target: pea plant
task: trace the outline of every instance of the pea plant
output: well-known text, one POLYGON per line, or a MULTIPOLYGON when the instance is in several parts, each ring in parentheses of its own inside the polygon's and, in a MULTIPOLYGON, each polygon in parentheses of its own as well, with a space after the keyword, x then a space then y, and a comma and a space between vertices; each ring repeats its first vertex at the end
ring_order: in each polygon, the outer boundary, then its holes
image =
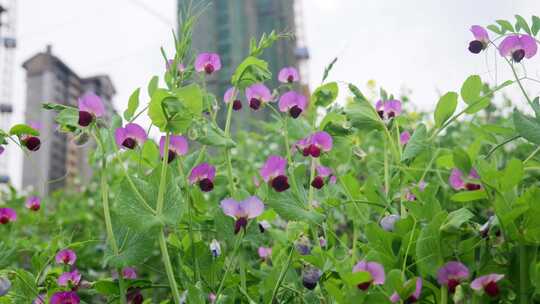
MULTIPOLYGON (((392 95, 372 82, 362 91, 356 84, 327 81, 337 58, 325 68, 321 85, 308 96, 295 67, 284 67, 273 76, 262 54, 277 41, 290 35, 272 32, 250 43, 249 54, 231 75, 230 88, 217 98, 206 88, 222 71, 219 53, 196 53, 191 49, 192 31, 197 16, 186 16, 174 38, 174 53, 161 48, 165 74, 152 77, 147 88, 149 99, 145 101, 140 88, 134 91, 123 114, 108 119, 101 98, 91 92, 80 97, 77 106, 43 103, 44 110, 56 112, 57 131, 66 133, 75 143, 93 146, 94 179, 79 191, 67 188, 46 197, 11 190, 2 192, 0 206, 0 303, 444 303, 540 303, 540 264, 537 253, 540 242, 540 158, 540 101, 527 90, 540 81, 526 74, 527 61, 537 54, 540 19, 534 15, 530 22, 516 14, 514 23, 502 19, 486 27, 472 25, 468 51, 473 54, 495 53, 513 78, 490 84, 477 75, 468 76, 458 92, 442 93, 433 113, 416 112, 407 95, 392 95), (501 92, 516 86, 522 95, 509 98, 501 92), (239 112, 261 113, 251 118, 239 112), (136 122, 147 115, 147 125, 136 122), (149 134, 160 134, 157 142, 149 134)), ((0 155, 8 144, 18 145, 26 154, 40 149, 40 131, 24 123, 0 132, 0 155)))

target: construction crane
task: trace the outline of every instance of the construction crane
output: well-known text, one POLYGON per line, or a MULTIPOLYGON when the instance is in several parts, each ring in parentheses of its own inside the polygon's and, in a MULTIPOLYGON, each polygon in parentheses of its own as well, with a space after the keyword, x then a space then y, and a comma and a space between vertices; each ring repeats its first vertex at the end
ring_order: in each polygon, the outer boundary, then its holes
MULTIPOLYGON (((12 98, 13 94, 12 90, 14 73, 14 53, 17 46, 16 34, 16 0, 0 0, 0 129, 7 130, 11 122, 11 117, 13 110, 12 98)), ((0 157, 0 183, 5 183, 9 182, 9 153, 0 157)))

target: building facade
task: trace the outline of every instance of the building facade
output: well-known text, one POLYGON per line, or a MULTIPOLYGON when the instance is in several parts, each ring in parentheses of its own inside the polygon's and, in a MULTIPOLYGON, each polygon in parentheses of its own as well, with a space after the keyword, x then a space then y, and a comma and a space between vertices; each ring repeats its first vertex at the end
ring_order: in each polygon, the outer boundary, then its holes
POLYGON ((23 188, 30 188, 39 193, 45 195, 59 188, 69 185, 76 185, 88 181, 91 177, 92 170, 88 160, 88 155, 92 142, 82 147, 74 144, 71 136, 58 131, 54 120, 56 113, 42 109, 42 102, 53 102, 76 107, 78 98, 87 92, 93 92, 102 98, 106 107, 108 118, 113 114, 112 99, 115 93, 115 89, 109 77, 105 75, 101 75, 85 78, 81 78, 69 67, 57 57, 52 54, 52 48, 48 45, 46 51, 36 54, 22 64, 26 72, 26 81, 27 85, 25 121, 39 129, 42 142, 39 151, 25 155, 23 162, 22 184, 23 188))

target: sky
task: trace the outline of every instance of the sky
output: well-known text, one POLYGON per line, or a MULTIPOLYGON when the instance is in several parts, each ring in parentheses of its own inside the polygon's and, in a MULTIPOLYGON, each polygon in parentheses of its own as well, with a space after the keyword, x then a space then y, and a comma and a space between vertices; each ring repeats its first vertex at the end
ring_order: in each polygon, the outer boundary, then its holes
MULTIPOLYGON (((432 110, 442 92, 457 90, 468 75, 478 74, 491 83, 500 82, 510 77, 502 63, 495 66, 495 54, 472 55, 466 49, 471 37, 469 29, 473 24, 486 25, 497 19, 511 19, 515 13, 529 18, 532 13, 540 14, 540 0, 417 0, 413 1, 387 0, 302 0, 304 32, 311 57, 308 64, 309 82, 312 89, 320 83, 324 68, 335 56, 339 58, 330 76, 330 80, 355 83, 362 88, 371 78, 397 96, 404 87, 410 90, 414 106, 422 110, 432 110)), ((15 112, 12 123, 24 121, 25 76, 20 64, 37 52, 42 51, 51 43, 53 52, 82 77, 98 74, 109 74, 116 86, 115 108, 124 109, 130 94, 137 87, 144 87, 152 75, 161 74, 163 70, 163 60, 159 51, 160 45, 170 51, 172 47, 171 31, 176 21, 176 0, 94 0, 90 1, 56 0, 18 0, 16 72, 14 86, 15 112)), ((14 183, 19 186, 21 161, 20 153, 8 149, 14 183)), ((539 58, 529 61, 528 75, 540 78, 539 58)), ((531 92, 537 94, 540 88, 531 87, 531 92)))

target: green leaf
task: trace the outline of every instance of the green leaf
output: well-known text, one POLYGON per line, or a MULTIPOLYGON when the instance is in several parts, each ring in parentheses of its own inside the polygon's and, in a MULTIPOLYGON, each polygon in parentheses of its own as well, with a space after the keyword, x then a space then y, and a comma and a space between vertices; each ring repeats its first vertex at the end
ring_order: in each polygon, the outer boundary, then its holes
POLYGON ((157 76, 153 76, 148 84, 147 90, 148 94, 148 96, 153 96, 155 92, 158 88, 159 82, 159 77, 157 76))
POLYGON ((533 15, 532 18, 532 23, 531 32, 533 36, 536 36, 540 30, 540 18, 537 16, 533 15))
POLYGON ((290 190, 282 193, 277 193, 273 192, 272 197, 267 202, 268 206, 272 207, 280 216, 287 220, 296 221, 308 221, 312 223, 320 223, 324 220, 324 216, 312 210, 308 210, 296 199, 292 195, 290 190))
POLYGON ((324 82, 327 78, 330 72, 337 61, 338 59, 336 56, 325 68, 323 75, 322 81, 324 84, 324 82))
POLYGON ((531 142, 540 145, 540 124, 533 118, 525 115, 519 112, 516 107, 513 113, 513 120, 514 126, 519 135, 531 142))
POLYGON ((200 117, 202 113, 203 107, 203 95, 201 90, 198 85, 194 84, 190 84, 190 85, 179 88, 175 91, 176 96, 195 117, 200 117))
POLYGON ((112 267, 119 268, 141 264, 151 256, 154 247, 155 237, 151 231, 136 231, 124 225, 117 219, 113 218, 114 235, 117 243, 119 251, 117 255, 113 251, 110 244, 107 248, 104 259, 106 263, 112 267))
POLYGON ((238 89, 242 90, 251 85, 257 83, 261 83, 267 80, 271 79, 272 74, 269 70, 267 62, 252 56, 249 56, 239 65, 233 74, 231 79, 231 83, 238 89))
POLYGON ((107 296, 117 296, 119 295, 119 291, 118 282, 114 282, 113 280, 109 279, 105 279, 97 281, 92 285, 92 286, 94 290, 96 290, 99 294, 107 296))
POLYGON ((19 304, 25 304, 32 303, 35 298, 39 295, 38 289, 35 283, 35 278, 30 272, 20 269, 13 271, 16 273, 16 277, 11 288, 10 295, 13 301, 8 303, 19 304))
POLYGON ((365 271, 359 271, 357 272, 352 272, 346 273, 341 275, 342 278, 349 286, 354 287, 362 283, 368 282, 372 280, 371 274, 369 272, 365 271))
POLYGON ((434 115, 435 123, 435 127, 441 127, 454 113, 456 109, 458 100, 458 94, 455 92, 448 92, 440 98, 437 104, 434 115))
POLYGON ((514 32, 514 29, 512 25, 509 21, 505 20, 496 20, 496 22, 500 25, 502 30, 503 30, 503 33, 507 31, 512 32, 514 32))
POLYGON ((131 95, 129 98, 128 105, 127 109, 125 110, 123 115, 125 120, 130 121, 133 117, 139 105, 139 102, 140 88, 137 88, 131 95))
POLYGON ((504 33, 503 32, 498 26, 494 25, 488 25, 487 28, 488 29, 493 32, 500 35, 504 33))
POLYGON ((531 30, 527 22, 523 17, 519 15, 515 15, 516 21, 516 30, 519 31, 519 29, 523 29, 524 31, 530 35, 531 34, 531 30))
POLYGON ((42 106, 43 109, 56 111, 59 112, 65 109, 72 108, 70 109, 75 109, 72 107, 61 104, 55 103, 43 103, 42 106))
POLYGON ((447 213, 443 211, 434 216, 433 220, 421 230, 416 243, 416 259, 419 270, 422 275, 425 276, 429 275, 434 276, 444 261, 441 246, 441 237, 440 228, 447 218, 447 213))
POLYGON ((68 130, 72 130, 78 128, 79 128, 79 122, 78 124, 79 116, 79 112, 77 109, 73 108, 67 108, 62 110, 61 110, 56 117, 55 120, 58 124, 68 130))
POLYGON ((26 135, 39 136, 39 131, 38 131, 26 124, 17 124, 13 126, 12 126, 8 133, 11 135, 19 136, 26 135))
POLYGON ((332 82, 322 85, 316 89, 312 95, 311 100, 313 100, 315 105, 319 106, 326 107, 332 104, 337 99, 338 93, 338 86, 336 82, 332 82))
POLYGON ((470 105, 472 103, 478 100, 480 97, 483 85, 481 78, 477 75, 471 75, 466 79, 461 88, 461 94, 462 98, 466 103, 470 105))
POLYGON ((413 159, 419 154, 423 151, 429 147, 428 142, 428 136, 426 126, 423 124, 419 124, 415 130, 409 141, 405 147, 401 159, 402 162, 413 159))
POLYGON ((455 194, 450 198, 452 201, 459 202, 467 202, 485 199, 487 198, 487 195, 484 189, 481 190, 471 191, 462 191, 455 194))
POLYGON ((165 132, 167 131, 167 127, 168 119, 162 106, 163 101, 167 98, 172 98, 172 95, 167 91, 163 89, 157 89, 151 97, 151 101, 150 102, 148 111, 148 115, 154 125, 160 129, 160 131, 165 132))
POLYGON ((158 147, 154 141, 147 140, 144 144, 141 151, 143 160, 152 168, 158 165, 160 161, 160 153, 158 147))
POLYGON ((212 124, 208 124, 201 128, 202 133, 197 139, 197 141, 203 144, 211 146, 220 147, 231 148, 236 146, 236 143, 229 137, 227 137, 223 131, 212 124))
POLYGON ((518 159, 512 158, 507 164, 503 172, 502 178, 499 179, 501 186, 501 191, 508 191, 512 189, 520 183, 524 175, 524 170, 523 163, 518 159))
POLYGON ((459 147, 458 147, 453 150, 453 162, 456 167, 465 175, 468 175, 470 172, 472 167, 472 163, 469 156, 466 151, 459 147))
POLYGON ((463 208, 450 212, 445 222, 441 227, 441 231, 443 231, 450 232, 459 230, 462 225, 471 220, 474 216, 474 215, 471 211, 466 208, 463 208))

